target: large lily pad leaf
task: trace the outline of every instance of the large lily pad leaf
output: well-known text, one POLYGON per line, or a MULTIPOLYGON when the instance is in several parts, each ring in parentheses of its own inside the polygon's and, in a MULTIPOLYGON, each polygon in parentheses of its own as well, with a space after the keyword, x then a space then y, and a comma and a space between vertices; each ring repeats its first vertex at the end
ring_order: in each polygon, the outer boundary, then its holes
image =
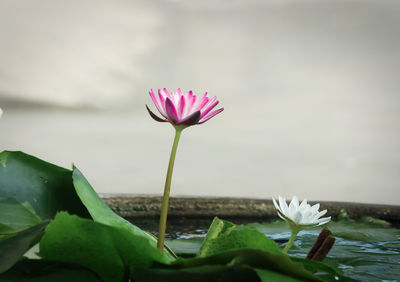
POLYGON ((76 265, 68 264, 64 264, 56 262, 51 262, 42 260, 22 259, 12 268, 6 272, 0 275, 0 281, 7 282, 16 281, 21 282, 72 282, 70 281, 79 282, 98 282, 102 280, 94 273, 89 270, 76 265))
POLYGON ((45 234, 40 243, 40 250, 39 255, 44 259, 62 262, 75 263, 86 267, 97 273, 105 281, 125 281, 129 274, 137 267, 150 267, 154 262, 165 263, 170 262, 155 246, 151 245, 145 237, 131 233, 125 229, 106 225, 86 219, 80 218, 61 211, 47 228, 45 234))
POLYGON ((28 203, 23 204, 19 203, 16 199, 12 198, 0 198, 0 233, 0 240, 1 238, 1 234, 6 233, 10 233, 14 231, 22 230, 30 227, 41 222, 42 221, 35 213, 28 203))
POLYGON ((286 275, 269 270, 265 269, 260 269, 254 268, 254 270, 257 274, 261 281, 262 282, 278 281, 281 282, 294 282, 303 281, 296 278, 290 277, 286 275))
POLYGON ((152 268, 139 268, 133 275, 134 281, 244 281, 248 282, 257 281, 322 281, 304 268, 302 264, 294 262, 286 255, 274 253, 253 249, 241 249, 228 251, 205 257, 199 257, 187 259, 180 259, 169 265, 159 265, 152 268), (203 277, 208 279, 199 280, 198 277, 203 277), (182 276, 187 280, 180 280, 182 276), (273 280, 278 277, 282 280, 273 280))
POLYGON ((0 241, 6 236, 11 233, 15 232, 15 230, 8 226, 9 225, 3 224, 0 223, 0 241))
POLYGON ((335 223, 331 223, 330 228, 334 236, 343 238, 347 240, 368 242, 391 241, 397 240, 400 234, 400 230, 395 228, 384 227, 380 227, 370 223, 360 222, 352 222, 351 224, 344 222, 337 222, 335 223))
POLYGON ((205 282, 203 281, 212 282, 240 282, 244 281, 249 282, 259 282, 260 280, 257 274, 253 270, 246 267, 237 267, 234 269, 227 265, 204 265, 200 266, 178 269, 159 268, 143 269, 138 269, 133 276, 133 281, 140 282, 146 282, 150 281, 155 282, 205 282))
POLYGON ((18 232, 14 234, 10 234, 9 237, 4 239, 0 241, 0 273, 4 272, 10 268, 34 245, 40 240, 40 238, 49 222, 50 221, 44 221, 36 225, 25 230, 18 232))
POLYGON ((30 206, 36 215, 43 220, 54 217, 57 212, 63 210, 82 216, 88 216, 87 210, 82 204, 76 194, 72 181, 72 171, 54 165, 34 157, 21 152, 16 152, 4 151, 0 153, 0 198, 12 198, 21 204, 30 206))
POLYGON ((262 233, 252 228, 244 226, 238 226, 234 224, 216 217, 212 223, 205 239, 198 254, 199 257, 209 256, 221 252, 233 249, 249 248, 267 251, 273 253, 281 253, 281 251, 274 241, 268 238, 262 233))
POLYGON ((306 269, 313 273, 318 273, 318 276, 322 278, 325 281, 358 281, 353 279, 349 277, 345 277, 342 271, 338 268, 322 262, 309 260, 304 258, 296 257, 291 257, 291 260, 297 262, 302 263, 306 269))
POLYGON ((72 171, 62 168, 21 152, 14 152, 4 151, 0 153, 0 273, 12 267, 29 248, 38 242, 50 218, 54 217, 58 210, 64 210, 84 216, 89 216, 88 212, 77 196, 72 181, 72 171))
MULTIPOLYGON (((316 262, 300 258, 290 258, 281 252, 275 242, 265 236, 265 234, 256 230, 254 225, 239 226, 227 221, 215 218, 209 230, 198 254, 197 258, 208 258, 226 251, 239 251, 243 248, 252 249, 257 252, 262 250, 273 255, 283 256, 288 260, 301 264, 301 268, 308 270, 309 273, 318 273, 317 277, 321 277, 326 281, 336 281, 336 279, 346 279, 341 271, 335 267, 321 262, 316 262)), ((282 271, 278 271, 280 274, 275 273, 277 270, 261 268, 257 265, 249 264, 255 268, 259 267, 259 271, 255 270, 259 277, 271 281, 291 281, 298 278, 292 276, 287 273, 282 273, 282 271), (278 279, 279 275, 285 275, 291 277, 283 279, 282 277, 278 279)), ((285 269, 290 272, 290 266, 285 269)), ((234 261, 238 261, 237 257, 234 261)), ((246 260, 249 258, 245 256, 246 260)))
MULTIPOLYGON (((98 195, 94 190, 87 180, 80 171, 76 168, 74 168, 73 175, 73 181, 76 191, 82 202, 86 207, 94 221, 107 225, 116 227, 121 228, 136 236, 140 236, 144 238, 148 241, 150 246, 157 247, 157 239, 153 235, 149 233, 144 231, 118 215, 109 208, 98 195)), ((175 255, 167 248, 165 252, 163 252, 164 259, 168 261, 172 261, 175 259, 175 255)))

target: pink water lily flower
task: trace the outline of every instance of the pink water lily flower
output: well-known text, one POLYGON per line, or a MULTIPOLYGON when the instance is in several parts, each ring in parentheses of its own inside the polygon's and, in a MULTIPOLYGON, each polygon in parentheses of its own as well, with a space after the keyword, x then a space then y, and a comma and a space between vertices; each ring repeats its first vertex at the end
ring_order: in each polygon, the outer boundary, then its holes
POLYGON ((213 110, 219 102, 216 97, 210 98, 207 92, 200 98, 190 91, 184 95, 180 88, 175 92, 169 92, 165 89, 158 89, 158 95, 156 95, 152 89, 149 93, 154 103, 162 118, 154 114, 146 104, 146 108, 153 119, 160 122, 169 122, 175 126, 189 126, 197 124, 202 124, 222 111, 223 111, 223 108, 213 110))

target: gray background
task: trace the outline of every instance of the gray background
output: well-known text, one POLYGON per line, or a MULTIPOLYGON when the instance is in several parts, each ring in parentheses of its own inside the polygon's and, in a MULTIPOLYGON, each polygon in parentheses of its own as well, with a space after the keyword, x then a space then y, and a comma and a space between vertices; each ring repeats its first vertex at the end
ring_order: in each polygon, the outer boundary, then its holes
POLYGON ((399 140, 400 102, 400 2, 381 0, 270 0, 172 1, 142 0, 138 1, 74 0, 67 1, 51 0, 0 0, 0 107, 5 111, 0 123, 0 149, 21 150, 66 167, 73 162, 85 173, 99 193, 161 194, 173 135, 171 125, 155 123, 144 110, 145 102, 155 109, 147 93, 150 88, 160 88, 192 90, 199 95, 206 91, 218 97, 225 111, 205 124, 185 130, 179 147, 171 195, 222 196, 268 198, 279 195, 317 200, 331 200, 399 204, 400 168, 399 140))

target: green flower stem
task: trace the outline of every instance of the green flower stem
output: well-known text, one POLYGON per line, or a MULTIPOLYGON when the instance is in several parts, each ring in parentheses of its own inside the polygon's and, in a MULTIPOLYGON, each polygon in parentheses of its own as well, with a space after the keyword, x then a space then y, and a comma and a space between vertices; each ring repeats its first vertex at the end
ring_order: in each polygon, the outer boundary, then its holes
POLYGON ((176 153, 181 133, 183 129, 182 127, 175 127, 176 131, 170 157, 167 174, 166 178, 164 191, 162 203, 159 227, 157 247, 161 252, 163 251, 165 235, 167 218, 168 208, 168 203, 169 199, 171 182, 176 153))
POLYGON ((297 234, 298 234, 300 230, 295 228, 293 228, 292 231, 291 236, 288 242, 283 250, 283 253, 287 254, 287 253, 292 246, 293 245, 295 238, 296 240, 297 234))

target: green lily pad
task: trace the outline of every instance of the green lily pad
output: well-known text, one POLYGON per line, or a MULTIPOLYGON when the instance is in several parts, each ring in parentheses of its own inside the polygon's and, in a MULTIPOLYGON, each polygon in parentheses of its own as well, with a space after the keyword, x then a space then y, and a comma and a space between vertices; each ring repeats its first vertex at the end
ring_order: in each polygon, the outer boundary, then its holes
POLYGON ((262 250, 274 253, 281 253, 281 251, 274 241, 268 238, 262 233, 252 228, 245 226, 237 226, 230 222, 220 219, 216 217, 213 221, 198 254, 199 257, 209 256, 221 252, 234 249, 248 248, 262 250))
POLYGON ((0 198, 0 238, 5 233, 10 233, 28 228, 42 221, 35 213, 28 203, 22 204, 13 198, 0 198))
POLYGON ((261 280, 261 282, 279 281, 280 282, 294 282, 303 281, 296 278, 289 277, 286 275, 272 271, 264 269, 260 269, 254 268, 254 270, 257 274, 261 280))
MULTIPOLYGON (((107 206, 94 190, 87 180, 80 171, 76 168, 74 168, 73 175, 73 181, 76 191, 82 202, 86 207, 94 221, 107 225, 123 229, 135 236, 140 236, 147 240, 151 246, 156 247, 157 245, 157 239, 153 235, 149 233, 144 231, 118 215, 107 206)), ((167 261, 171 261, 175 260, 175 256, 171 250, 168 247, 165 252, 163 252, 164 259, 167 261)))
POLYGON ((309 260, 304 258, 295 257, 291 257, 291 260, 302 264, 308 270, 313 273, 318 273, 318 276, 322 278, 325 281, 335 281, 339 280, 344 281, 357 281, 349 278, 350 277, 345 277, 343 273, 340 269, 335 266, 322 262, 309 260))
POLYGON ((50 221, 44 221, 34 226, 22 231, 18 232, 14 234, 10 234, 8 238, 3 239, 0 243, 0 273, 4 272, 10 268, 34 245, 40 240, 40 238, 49 222, 50 221))
POLYGON ((0 281, 7 282, 17 281, 20 282, 70 282, 72 281, 77 282, 98 282, 102 280, 94 273, 89 270, 76 265, 68 264, 64 264, 56 262, 52 262, 41 260, 21 259, 13 268, 2 274, 0 274, 0 281))
POLYGON ((4 237, 8 237, 7 235, 14 232, 16 231, 9 226, 5 224, 1 224, 0 222, 0 242, 4 237))
MULTIPOLYGON (((76 194, 72 181, 72 171, 54 165, 34 157, 21 152, 16 152, 4 151, 0 153, 0 197, 9 201, 10 198, 15 199, 16 202, 32 210, 36 216, 43 220, 54 217, 57 212, 63 210, 82 216, 88 216, 87 211, 76 194)), ((26 216, 19 219, 15 217, 15 224, 22 224, 19 230, 23 230, 26 226, 26 216)), ((0 224, 5 224, 0 220, 0 224)))
POLYGON ((234 270, 232 267, 225 265, 201 265, 203 266, 190 267, 179 269, 156 268, 146 269, 138 269, 133 276, 134 281, 139 282, 146 282, 150 281, 155 282, 205 282, 203 281, 212 282, 240 282, 244 281, 249 282, 259 282, 259 277, 253 270, 246 267, 236 267, 234 270))
POLYGON ((37 243, 49 219, 53 218, 58 211, 64 210, 84 216, 89 216, 88 212, 77 196, 72 181, 72 171, 62 168, 21 152, 16 152, 4 151, 0 153, 0 273, 11 267, 33 244, 37 243))
POLYGON ((134 281, 245 281, 249 282, 262 280, 263 281, 322 281, 304 268, 302 264, 292 261, 286 254, 270 253, 265 251, 252 249, 241 249, 228 251, 205 257, 199 257, 187 259, 180 259, 169 265, 158 265, 152 268, 140 268, 134 273, 133 277, 134 281), (267 280, 267 278, 274 279, 278 277, 284 280, 267 280))
POLYGON ((131 272, 137 267, 150 267, 154 262, 165 263, 170 262, 156 247, 149 243, 148 239, 140 235, 133 234, 125 229, 106 225, 62 212, 57 215, 55 219, 48 227, 40 243, 40 249, 39 256, 48 260, 78 264, 88 268, 95 272, 105 281, 125 281, 131 272))
POLYGON ((345 222, 334 222, 329 225, 329 228, 332 232, 334 236, 349 240, 356 241, 370 242, 387 241, 393 241, 397 240, 400 235, 400 230, 398 229, 387 227, 377 227, 376 223, 356 222, 349 223, 345 222))

